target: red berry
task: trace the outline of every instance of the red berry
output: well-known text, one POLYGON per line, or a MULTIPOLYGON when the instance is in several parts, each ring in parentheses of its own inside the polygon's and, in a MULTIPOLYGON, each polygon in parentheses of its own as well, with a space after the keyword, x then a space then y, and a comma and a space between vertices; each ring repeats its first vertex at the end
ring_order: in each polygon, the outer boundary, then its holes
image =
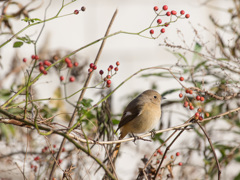
POLYGON ((206 117, 209 117, 210 115, 207 111, 205 114, 206 117))
POLYGON ((119 60, 118 62, 117 60, 116 65, 119 66, 120 64, 119 60))
POLYGON ((118 71, 118 67, 115 67, 114 70, 117 71, 118 71))
POLYGON ((160 160, 158 160, 157 159, 156 164, 159 164, 160 162, 160 160))
POLYGON ((48 60, 44 60, 43 64, 46 66, 50 66, 51 64, 48 60))
POLYGON ((166 23, 164 24, 166 28, 167 27, 171 24, 169 23, 166 23))
POLYGON ((46 153, 44 152, 46 151, 43 147, 42 152, 42 153, 46 153))
POLYGON ((193 94, 193 91, 191 90, 189 90, 189 94, 193 94))
POLYGON ((185 17, 186 18, 190 18, 190 14, 186 14, 185 17))
POLYGON ((104 74, 104 72, 105 71, 101 70, 99 72, 100 75, 104 74))
POLYGON ((182 92, 181 94, 180 92, 179 97, 182 98, 183 96, 182 92))
POLYGON ((37 156, 34 158, 34 161, 38 161, 40 158, 41 157, 37 156))
POLYGON ((172 10, 171 13, 172 15, 176 15, 178 13, 174 10, 172 10))
POLYGON ((196 95, 196 100, 198 100, 199 101, 201 97, 198 95, 197 97, 196 95))
POLYGON ((184 107, 188 107, 188 102, 186 100, 184 103, 184 107))
POLYGON ((74 10, 74 14, 77 14, 75 15, 79 14, 79 10, 74 10))
POLYGON ((74 66, 77 67, 79 65, 78 62, 74 62, 74 66))
POLYGON ((109 75, 107 75, 106 78, 109 79, 112 77, 109 75))
POLYGON ((193 108, 195 107, 191 105, 189 108, 191 110, 195 109, 193 108))
POLYGON ((75 77, 71 76, 69 79, 70 82, 74 82, 75 81, 75 77))
POLYGON ((162 22, 161 18, 160 20, 159 18, 157 21, 158 24, 161 24, 162 22))
POLYGON ((65 62, 68 64, 72 62, 71 61, 70 58, 66 57, 68 58, 65 58, 65 62))
POLYGON ((111 80, 107 80, 107 84, 111 85, 109 84, 111 84, 111 80))
POLYGON ((200 101, 204 101, 204 97, 202 97, 201 96, 200 101))
POLYGON ((62 162, 62 160, 60 158, 58 162, 59 162, 60 165, 62 162))
POLYGON ((25 58, 23 58, 23 62, 27 62, 27 59, 25 58))
POLYGON ((83 5, 81 8, 81 11, 85 11, 86 9, 85 5, 84 7, 83 5))
POLYGON ((160 155, 161 150, 159 149, 157 149, 157 153, 159 153, 160 155))
POLYGON ((178 165, 181 166, 182 166, 182 162, 179 162, 178 165))
POLYGON ((96 70, 97 68, 97 66, 95 64, 93 67, 93 70, 96 70))
POLYGON ((43 62, 39 62, 39 66, 43 66, 43 62))
POLYGON ((113 70, 109 67, 108 70, 109 71, 113 70))
POLYGON ((172 15, 171 14, 171 12, 169 11, 165 14, 168 16, 172 15))
POLYGON ((180 81, 184 81, 184 77, 180 77, 179 79, 180 81))
POLYGON ((154 34, 154 30, 152 28, 150 31, 150 34, 154 34))
POLYGON ((154 6, 153 10, 154 8, 154 11, 158 11, 159 7, 158 9, 158 6, 154 6))
POLYGON ((94 70, 91 68, 89 68, 88 71, 90 73, 94 70))
POLYGON ((166 11, 168 8, 168 7, 169 6, 165 5, 161 8, 166 11))
POLYGON ((187 89, 184 91, 188 94, 190 91, 191 90, 187 89))
POLYGON ((90 68, 92 68, 96 65, 93 63, 92 63, 90 64, 90 68))
POLYGON ((201 113, 203 111, 201 110, 203 109, 199 108, 196 110, 201 113))
POLYGON ((71 63, 67 63, 67 67, 70 68, 74 67, 73 66, 73 64, 71 63))
POLYGON ((53 148, 56 148, 56 145, 54 143, 53 148))
POLYGON ((179 156, 181 154, 178 152, 177 151, 176 156, 179 156))
POLYGON ((63 146, 62 151, 63 152, 65 152, 65 148, 63 146))
POLYGON ((39 71, 43 72, 45 70, 44 66, 39 66, 39 71))
POLYGON ((181 15, 184 15, 185 13, 184 9, 183 11, 182 9, 180 12, 181 15))
POLYGON ((107 87, 110 88, 112 86, 109 84, 107 84, 107 87))
POLYGON ((197 112, 195 113, 195 117, 199 117, 200 114, 197 112))
POLYGON ((46 150, 48 150, 48 147, 46 146, 43 148, 46 150))
POLYGON ((157 153, 154 153, 154 156, 157 156, 157 153))
POLYGON ((38 60, 39 58, 39 56, 37 55, 35 55, 35 60, 38 60))
POLYGON ((161 33, 165 33, 165 29, 163 27, 161 30, 161 33))
POLYGON ((37 166, 34 166, 34 172, 37 172, 37 166))
POLYGON ((35 59, 35 55, 32 55, 31 58, 34 59, 35 59))
POLYGON ((34 167, 33 163, 32 165, 31 163, 31 169, 35 168, 34 167))
POLYGON ((45 75, 47 75, 47 71, 45 70, 44 70, 41 72, 45 75))
POLYGON ((109 68, 113 69, 113 65, 110 65, 109 68))
POLYGON ((203 119, 202 115, 201 117, 200 115, 199 120, 202 121, 203 119))
POLYGON ((60 81, 63 81, 64 79, 64 77, 62 76, 60 76, 60 81))

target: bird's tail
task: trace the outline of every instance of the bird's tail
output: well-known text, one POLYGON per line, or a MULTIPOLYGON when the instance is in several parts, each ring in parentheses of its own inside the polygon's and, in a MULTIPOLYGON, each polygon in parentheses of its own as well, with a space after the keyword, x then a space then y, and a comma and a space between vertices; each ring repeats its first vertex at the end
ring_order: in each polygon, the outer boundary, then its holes
POLYGON ((119 151, 121 144, 122 143, 117 143, 115 146, 112 156, 112 160, 115 165, 115 163, 116 159, 119 152, 119 151))
MULTIPOLYGON (((111 159, 113 163, 114 165, 116 160, 116 159, 119 152, 119 151, 121 144, 122 143, 117 143, 115 146, 115 147, 112 154, 111 159)), ((119 140, 123 139, 126 135, 122 133, 119 138, 119 140)))

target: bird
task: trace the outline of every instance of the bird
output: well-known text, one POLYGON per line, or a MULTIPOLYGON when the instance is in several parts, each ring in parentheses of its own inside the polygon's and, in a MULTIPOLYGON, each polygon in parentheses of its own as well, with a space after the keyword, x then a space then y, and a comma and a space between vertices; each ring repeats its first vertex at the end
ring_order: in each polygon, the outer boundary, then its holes
MULTIPOLYGON (((123 139, 127 134, 132 134, 132 135, 144 133, 151 131, 157 124, 160 120, 161 116, 161 100, 164 99, 157 91, 153 90, 150 89, 143 92, 130 102, 125 109, 121 118, 120 122, 116 131, 120 130, 120 133, 119 140, 123 139)), ((112 156, 112 160, 114 164, 117 157, 121 143, 117 143, 113 151, 112 156)))

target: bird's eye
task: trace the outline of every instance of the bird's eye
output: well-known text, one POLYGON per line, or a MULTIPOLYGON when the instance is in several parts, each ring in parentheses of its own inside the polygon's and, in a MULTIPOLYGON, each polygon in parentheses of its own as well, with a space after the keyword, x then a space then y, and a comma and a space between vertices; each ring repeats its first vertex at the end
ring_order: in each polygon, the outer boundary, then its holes
POLYGON ((158 96, 154 96, 155 100, 157 97, 158 96))

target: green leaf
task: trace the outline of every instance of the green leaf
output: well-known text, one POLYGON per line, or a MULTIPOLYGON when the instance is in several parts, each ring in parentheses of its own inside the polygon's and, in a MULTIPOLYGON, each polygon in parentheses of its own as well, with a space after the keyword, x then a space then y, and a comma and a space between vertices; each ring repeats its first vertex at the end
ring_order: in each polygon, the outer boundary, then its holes
POLYGON ((17 37, 17 39, 29 44, 33 43, 34 41, 30 39, 31 38, 27 35, 24 36, 26 37, 17 37))
POLYGON ((168 72, 163 72, 161 73, 150 73, 141 75, 141 77, 145 77, 156 76, 168 78, 173 77, 171 76, 170 75, 168 72))
POLYGON ((202 46, 198 43, 196 42, 194 49, 195 52, 200 52, 202 48, 202 46))
POLYGON ((114 125, 120 124, 119 123, 120 121, 116 119, 112 119, 113 126, 114 125))
POLYGON ((240 178, 240 173, 233 179, 235 180, 239 180, 240 178))
POLYGON ((18 48, 22 46, 23 44, 24 43, 20 41, 16 41, 13 45, 14 48, 18 48))
POLYGON ((171 94, 175 92, 181 90, 179 89, 173 89, 166 91, 162 93, 162 95, 163 97, 168 94, 171 94))
POLYGON ((38 18, 31 18, 33 19, 26 17, 23 19, 21 20, 29 23, 39 22, 42 22, 42 20, 38 18))

